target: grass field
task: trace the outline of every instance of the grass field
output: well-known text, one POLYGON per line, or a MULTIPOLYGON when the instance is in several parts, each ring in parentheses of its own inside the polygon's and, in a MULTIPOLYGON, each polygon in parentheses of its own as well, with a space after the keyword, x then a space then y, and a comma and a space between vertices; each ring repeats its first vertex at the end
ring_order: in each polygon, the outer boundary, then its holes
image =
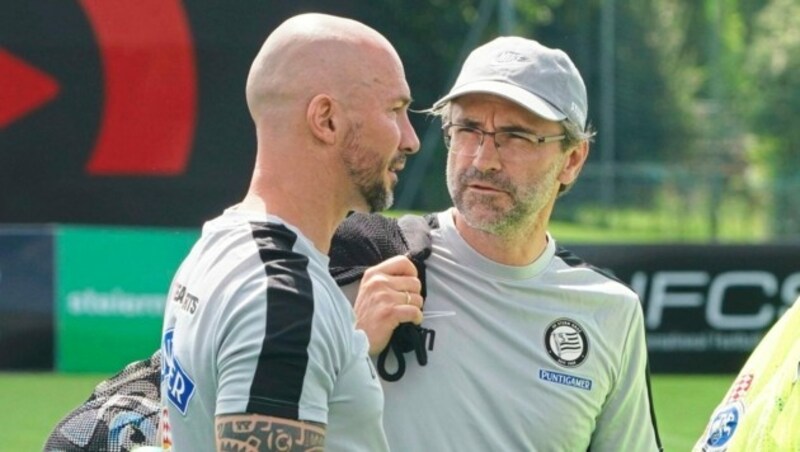
MULTIPOLYGON (((86 398, 96 383, 107 375, 60 375, 52 373, 7 373, 0 373, 0 431, 0 450, 18 452, 39 451, 47 434, 63 415, 86 398)), ((666 451, 689 451, 702 431, 711 411, 723 396, 733 378, 731 375, 691 376, 679 375, 654 375, 652 381, 653 395, 661 436, 666 451)))

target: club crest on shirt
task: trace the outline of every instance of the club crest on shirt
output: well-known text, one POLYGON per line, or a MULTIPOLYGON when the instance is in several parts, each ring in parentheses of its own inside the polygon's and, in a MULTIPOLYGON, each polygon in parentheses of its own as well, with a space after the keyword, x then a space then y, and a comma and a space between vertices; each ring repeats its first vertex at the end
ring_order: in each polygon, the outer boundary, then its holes
POLYGON ((716 411, 708 428, 702 450, 705 452, 721 452, 727 450, 729 442, 735 433, 744 413, 744 406, 740 400, 726 405, 716 411))
POLYGON ((578 323, 573 320, 565 318, 554 320, 546 329, 544 339, 546 349, 550 357, 558 364, 564 367, 576 367, 582 364, 588 355, 589 345, 584 329, 578 323))

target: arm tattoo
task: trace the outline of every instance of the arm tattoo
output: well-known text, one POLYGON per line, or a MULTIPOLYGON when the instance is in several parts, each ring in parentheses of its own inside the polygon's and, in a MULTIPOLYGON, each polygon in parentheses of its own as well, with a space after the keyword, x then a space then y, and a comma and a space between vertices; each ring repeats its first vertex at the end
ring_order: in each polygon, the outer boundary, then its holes
POLYGON ((217 450, 221 452, 320 452, 324 451, 325 429, 324 424, 308 422, 255 414, 236 414, 216 417, 216 438, 217 450))

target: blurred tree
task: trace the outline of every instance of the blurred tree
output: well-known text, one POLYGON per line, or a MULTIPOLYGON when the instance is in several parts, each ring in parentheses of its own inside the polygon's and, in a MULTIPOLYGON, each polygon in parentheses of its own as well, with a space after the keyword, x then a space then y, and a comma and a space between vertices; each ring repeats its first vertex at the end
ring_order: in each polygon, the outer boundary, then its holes
POLYGON ((759 163, 768 179, 773 181, 772 226, 776 236, 800 236, 800 197, 797 192, 800 187, 800 129, 795 124, 800 118, 800 4, 795 0, 772 0, 757 15, 752 33, 753 38, 748 49, 743 71, 753 82, 751 89, 745 92, 746 98, 742 101, 748 105, 754 137, 753 156, 759 163))
POLYGON ((697 133, 693 102, 699 86, 698 71, 687 48, 691 48, 691 37, 685 33, 689 10, 683 1, 667 0, 642 2, 637 0, 624 0, 619 2, 619 17, 617 21, 617 53, 616 90, 618 94, 616 115, 617 155, 619 160, 625 162, 650 162, 669 163, 683 160, 692 152, 697 133))
MULTIPOLYGON (((778 181, 774 202, 776 232, 782 234, 798 228, 800 207, 792 204, 790 184, 795 175, 796 143, 800 141, 800 132, 786 124, 800 110, 800 4, 795 0, 588 0, 578 5, 560 0, 514 1, 514 34, 535 38, 570 54, 586 79, 590 103, 589 119, 598 127, 600 134, 614 134, 611 141, 598 140, 588 162, 598 168, 604 155, 603 144, 611 143, 611 157, 618 166, 617 183, 623 178, 647 185, 628 185, 616 191, 615 207, 654 205, 668 171, 683 171, 678 186, 688 183, 703 186, 713 237, 717 232, 720 209, 727 194, 752 184, 753 167, 762 168, 761 176, 778 181), (610 73, 613 81, 610 121, 600 115, 610 111, 601 103, 608 100, 603 77, 610 73), (601 39, 612 38, 613 67, 604 73, 603 58, 609 53, 601 39), (754 149, 748 146, 751 129, 757 135, 754 149), (611 10, 611 33, 605 26, 611 10)), ((448 90, 467 51, 499 34, 501 27, 500 0, 415 1, 385 0, 379 8, 369 8, 364 19, 386 34, 395 43, 404 60, 418 109, 427 107, 448 90)), ((425 153, 413 158, 398 190, 401 208, 432 210, 450 205, 443 179, 445 158, 437 125, 422 115, 414 119, 421 138, 434 138, 425 153), (415 183, 421 178, 420 186, 404 192, 405 184, 415 183)), ((579 211, 583 205, 596 203, 603 178, 597 184, 569 197, 570 210, 579 211)))
POLYGON ((687 34, 688 25, 692 19, 692 4, 686 0, 589 0, 576 7, 575 3, 563 3, 553 8, 553 21, 536 31, 536 36, 543 41, 562 48, 572 56, 583 75, 587 85, 590 107, 589 118, 599 131, 580 188, 567 197, 557 213, 560 218, 565 219, 581 212, 584 205, 595 205, 604 200, 617 208, 634 206, 648 208, 656 207, 657 192, 662 183, 664 165, 685 161, 693 152, 699 131, 694 100, 702 82, 701 74, 693 50, 693 37, 687 34))
POLYGON ((747 127, 737 95, 747 86, 747 80, 741 68, 745 53, 748 28, 742 13, 742 0, 706 0, 693 5, 696 10, 695 17, 699 19, 691 31, 701 38, 697 50, 703 69, 703 84, 694 101, 699 117, 699 139, 693 157, 688 160, 695 169, 704 175, 710 233, 712 240, 719 237, 724 198, 738 188, 747 193, 747 186, 743 182, 749 168, 745 155, 744 139, 747 127))
MULTIPOLYGON (((688 155, 696 134, 691 102, 699 86, 697 71, 686 52, 685 7, 680 0, 661 0, 650 2, 631 0, 614 0, 617 38, 613 43, 616 72, 615 89, 616 93, 614 131, 603 130, 603 118, 596 117, 601 104, 599 21, 602 2, 612 0, 590 0, 579 6, 562 0, 513 1, 515 22, 512 33, 537 39, 551 46, 561 48, 572 56, 585 78, 590 96, 590 120, 601 128, 600 133, 614 133, 617 137, 614 153, 617 162, 660 162, 688 155)), ((379 8, 370 8, 363 18, 390 38, 406 63, 406 69, 415 99, 415 108, 426 108, 448 90, 467 51, 498 35, 500 31, 498 12, 501 0, 416 1, 400 0, 385 0, 379 8)), ((445 155, 437 129, 426 135, 429 128, 439 128, 424 117, 417 117, 415 123, 421 139, 435 137, 435 145, 423 151, 437 155, 420 155, 412 159, 398 190, 398 207, 430 210, 450 205, 443 178, 445 155)), ((596 149, 590 161, 597 159, 601 149, 596 149)), ((652 198, 640 192, 639 199, 652 198)))

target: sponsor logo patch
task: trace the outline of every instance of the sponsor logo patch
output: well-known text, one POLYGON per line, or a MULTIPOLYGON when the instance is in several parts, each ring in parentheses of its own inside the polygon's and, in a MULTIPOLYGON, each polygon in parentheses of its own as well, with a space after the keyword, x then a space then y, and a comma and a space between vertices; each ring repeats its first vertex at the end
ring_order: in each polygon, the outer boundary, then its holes
POLYGON ((558 364, 564 367, 576 367, 582 364, 587 356, 589 348, 589 344, 583 328, 579 324, 573 320, 565 318, 561 318, 553 322, 547 327, 544 339, 546 349, 551 358, 558 364))
POLYGON ((188 374, 181 366, 174 354, 173 344, 174 330, 170 329, 164 334, 162 348, 162 384, 166 384, 167 394, 167 398, 171 404, 177 408, 185 416, 189 402, 195 391, 195 384, 192 379, 188 374))
POLYGON ((726 405, 716 411, 709 426, 705 443, 703 447, 703 451, 710 452, 721 452, 726 450, 729 442, 735 433, 744 413, 744 406, 740 400, 736 402, 726 405))
POLYGON ((592 380, 580 377, 559 372, 541 369, 539 371, 539 378, 544 381, 563 385, 585 390, 590 391, 593 384, 592 380))

